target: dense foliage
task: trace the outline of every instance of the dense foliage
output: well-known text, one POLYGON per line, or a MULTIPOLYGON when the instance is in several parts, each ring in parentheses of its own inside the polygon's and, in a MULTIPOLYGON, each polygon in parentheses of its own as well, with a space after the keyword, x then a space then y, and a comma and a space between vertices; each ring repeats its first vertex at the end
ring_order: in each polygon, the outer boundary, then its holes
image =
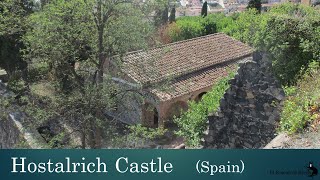
POLYGON ((33 10, 32 0, 2 0, 0 3, 0 68, 5 69, 9 76, 13 75, 17 71, 25 70, 27 65, 22 58, 20 51, 24 46, 22 40, 22 36, 24 35, 26 28, 26 19, 33 10))
POLYGON ((164 33, 163 31, 164 36, 168 37, 168 42, 174 42, 193 38, 206 35, 215 33, 217 32, 216 27, 216 23, 214 18, 211 18, 215 15, 209 15, 205 17, 181 17, 177 19, 175 23, 168 24, 164 29, 164 33))
POLYGON ((283 110, 281 114, 280 128, 279 130, 288 132, 290 134, 298 132, 304 129, 308 125, 313 125, 313 122, 317 123, 320 122, 320 76, 320 63, 315 61, 311 63, 310 62, 310 66, 300 80, 298 81, 297 86, 286 87, 285 90, 287 98, 284 104, 283 110))
POLYGON ((224 78, 219 81, 213 86, 212 90, 205 94, 199 102, 191 101, 188 102, 188 111, 182 113, 180 117, 175 117, 174 122, 178 125, 179 129, 176 134, 185 138, 186 145, 190 147, 199 147, 203 134, 207 127, 206 126, 208 114, 209 113, 217 111, 220 105, 220 100, 223 96, 225 92, 229 87, 229 81, 234 75, 234 73, 231 73, 228 78, 224 78))
MULTIPOLYGON (((18 3, 23 0, 6 0, 0 4, 1 27, 0 39, 4 36, 9 37, 13 34, 15 38, 13 43, 17 48, 15 55, 20 57, 13 57, 14 61, 23 58, 23 62, 27 63, 29 72, 27 81, 22 80, 19 74, 16 79, 8 81, 8 85, 16 94, 16 98, 10 103, 19 105, 22 111, 34 121, 33 125, 37 128, 57 118, 60 124, 70 126, 73 131, 81 135, 81 147, 99 148, 103 145, 100 139, 104 138, 106 143, 113 135, 114 123, 105 115, 105 111, 112 111, 117 98, 115 94, 123 90, 111 80, 111 70, 109 61, 112 56, 147 47, 147 41, 152 30, 151 22, 145 20, 145 13, 150 13, 153 5, 146 4, 142 5, 130 2, 107 0, 103 1, 87 0, 53 0, 48 3, 42 4, 41 9, 27 15, 26 5, 18 3), (41 90, 34 87, 39 85, 43 86, 41 90), (44 87, 53 87, 52 92, 44 87), (23 46, 16 46, 21 42, 23 46)), ((121 66, 121 62, 116 61, 113 66, 121 66)), ((15 64, 13 71, 20 67, 15 64)), ((9 48, 2 48, 1 53, 9 48)), ((0 46, 7 45, 3 42, 0 46)), ((26 65, 23 69, 27 69, 26 65)))

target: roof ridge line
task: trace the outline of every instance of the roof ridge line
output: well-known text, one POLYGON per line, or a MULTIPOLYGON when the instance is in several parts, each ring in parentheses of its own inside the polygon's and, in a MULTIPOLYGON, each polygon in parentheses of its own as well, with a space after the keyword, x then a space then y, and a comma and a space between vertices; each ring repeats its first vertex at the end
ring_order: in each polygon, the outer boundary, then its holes
MULTIPOLYGON (((211 36, 214 36, 222 34, 228 36, 228 35, 222 32, 219 32, 215 33, 206 35, 184 40, 174 42, 166 44, 163 44, 157 47, 155 47, 147 49, 142 49, 134 51, 131 51, 124 54, 124 56, 133 54, 146 51, 157 49, 159 49, 170 46, 170 45, 174 45, 183 43, 196 40, 204 38, 211 36)), ((237 40, 235 39, 231 37, 232 39, 237 40)))

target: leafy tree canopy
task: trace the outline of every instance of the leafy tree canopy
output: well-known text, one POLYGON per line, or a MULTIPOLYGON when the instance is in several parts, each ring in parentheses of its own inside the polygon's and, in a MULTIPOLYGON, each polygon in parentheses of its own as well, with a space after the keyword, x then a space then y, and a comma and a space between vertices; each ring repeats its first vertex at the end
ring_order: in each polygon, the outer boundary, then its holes
POLYGON ((26 26, 26 19, 31 12, 32 14, 33 8, 33 1, 25 0, 4 0, 0 2, 0 67, 6 70, 10 77, 16 70, 24 70, 26 67, 26 63, 22 59, 20 51, 23 47, 23 42, 22 44, 21 38, 25 32, 26 26))

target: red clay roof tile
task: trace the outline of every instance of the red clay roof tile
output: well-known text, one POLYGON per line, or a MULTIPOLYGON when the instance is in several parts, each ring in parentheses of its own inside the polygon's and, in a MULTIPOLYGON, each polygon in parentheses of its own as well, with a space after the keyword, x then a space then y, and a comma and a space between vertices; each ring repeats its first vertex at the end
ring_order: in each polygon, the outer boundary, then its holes
POLYGON ((251 47, 236 40, 222 33, 218 33, 209 35, 178 42, 169 44, 146 51, 140 51, 129 53, 123 57, 124 65, 124 71, 134 80, 141 84, 159 82, 169 78, 174 78, 194 72, 214 65, 234 60, 250 55, 253 51, 251 47))

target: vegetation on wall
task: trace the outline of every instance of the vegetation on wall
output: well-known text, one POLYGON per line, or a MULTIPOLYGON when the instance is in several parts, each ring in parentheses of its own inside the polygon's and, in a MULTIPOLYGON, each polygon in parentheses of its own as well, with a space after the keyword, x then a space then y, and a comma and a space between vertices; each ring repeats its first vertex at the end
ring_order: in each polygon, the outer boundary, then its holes
POLYGON ((165 137, 165 133, 169 131, 167 129, 163 127, 155 128, 146 127, 141 124, 135 124, 133 125, 127 125, 123 127, 121 132, 116 133, 112 134, 114 135, 111 140, 112 141, 111 143, 113 148, 145 148, 156 147, 157 145, 156 141, 160 141, 165 137))
POLYGON ((183 137, 187 146, 195 148, 200 145, 203 134, 207 127, 207 123, 208 113, 217 111, 220 106, 220 99, 224 96, 225 92, 229 87, 229 80, 234 77, 234 73, 230 73, 230 74, 227 78, 223 78, 217 82, 209 92, 205 94, 199 102, 191 101, 188 102, 188 111, 182 113, 180 117, 174 117, 174 121, 178 126, 180 130, 175 133, 179 136, 183 137))

